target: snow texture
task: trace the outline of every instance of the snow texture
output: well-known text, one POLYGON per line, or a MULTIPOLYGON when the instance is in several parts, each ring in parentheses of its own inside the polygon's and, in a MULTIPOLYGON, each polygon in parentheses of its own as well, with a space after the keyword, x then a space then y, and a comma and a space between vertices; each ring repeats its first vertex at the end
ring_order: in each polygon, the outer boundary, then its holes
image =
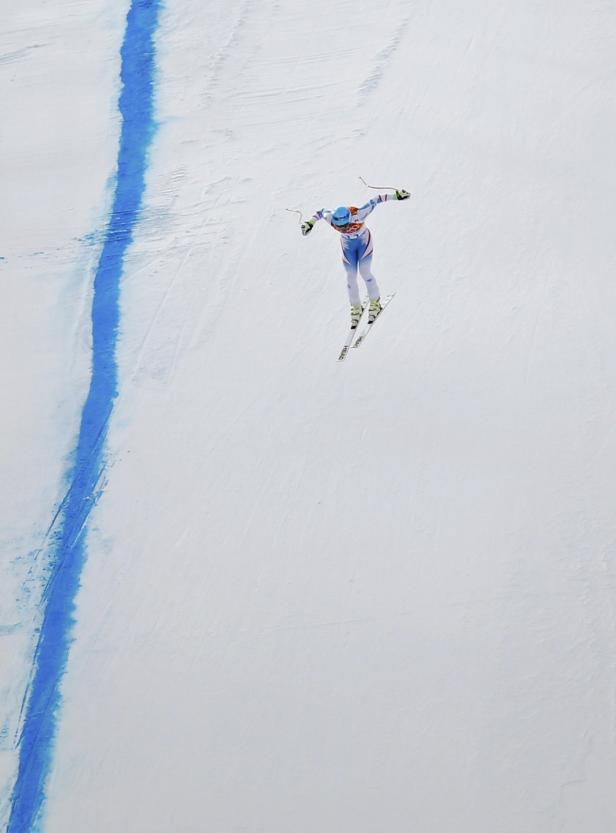
POLYGON ((148 145, 126 129, 139 103, 121 104, 128 15, 150 9, 154 0, 5 3, 0 45, 3 170, 0 351, 4 394, 0 420, 0 830, 51 833, 341 833, 612 833, 616 828, 616 488, 615 275, 616 3, 568 1, 332 0, 326 6, 259 0, 165 0, 149 55, 157 68, 148 145), (59 702, 34 711, 52 727, 36 751, 47 759, 38 806, 16 820, 29 723, 52 578, 96 367, 95 286, 123 183, 121 137, 147 168, 121 262, 113 408, 101 454, 102 476, 89 488, 76 600, 65 608, 61 635, 71 652, 58 666, 59 702), (370 198, 358 175, 377 185, 409 188, 411 200, 380 205, 368 220, 375 242, 374 272, 384 293, 397 298, 363 348, 336 362, 349 321, 337 236, 322 222, 304 239, 294 214, 370 198))

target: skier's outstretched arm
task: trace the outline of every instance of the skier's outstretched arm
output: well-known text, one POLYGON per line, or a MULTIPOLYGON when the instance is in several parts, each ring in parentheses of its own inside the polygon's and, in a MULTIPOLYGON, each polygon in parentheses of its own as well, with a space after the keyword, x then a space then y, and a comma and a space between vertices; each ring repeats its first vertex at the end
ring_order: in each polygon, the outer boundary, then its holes
POLYGON ((378 205, 383 202, 394 200, 402 200, 410 198, 410 193, 403 189, 398 189, 394 193, 380 194, 373 198, 367 203, 356 210, 353 214, 353 220, 364 220, 374 209, 378 205))
POLYGON ((327 209, 320 209, 308 220, 304 221, 301 225, 302 234, 305 236, 310 233, 315 224, 318 220, 325 219, 331 226, 332 211, 327 209))

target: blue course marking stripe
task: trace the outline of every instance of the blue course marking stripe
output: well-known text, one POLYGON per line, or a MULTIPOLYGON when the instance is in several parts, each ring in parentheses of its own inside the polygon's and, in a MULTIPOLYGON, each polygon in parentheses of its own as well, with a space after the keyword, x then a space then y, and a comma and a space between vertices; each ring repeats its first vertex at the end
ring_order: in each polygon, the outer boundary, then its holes
POLYGON ((86 556, 84 530, 87 517, 100 493, 99 481, 104 464, 104 449, 110 417, 118 390, 118 374, 115 354, 119 320, 119 291, 125 253, 132 240, 144 192, 149 146, 155 129, 153 100, 155 61, 154 35, 158 24, 160 0, 131 0, 121 53, 121 92, 119 102, 122 124, 117 163, 117 176, 112 211, 94 281, 92 308, 92 366, 89 390, 83 410, 68 488, 56 526, 58 531, 52 544, 49 579, 42 603, 42 622, 35 652, 30 686, 19 745, 18 773, 11 798, 11 810, 7 833, 32 833, 40 828, 61 700, 60 685, 67 663, 74 620, 75 601, 86 556))

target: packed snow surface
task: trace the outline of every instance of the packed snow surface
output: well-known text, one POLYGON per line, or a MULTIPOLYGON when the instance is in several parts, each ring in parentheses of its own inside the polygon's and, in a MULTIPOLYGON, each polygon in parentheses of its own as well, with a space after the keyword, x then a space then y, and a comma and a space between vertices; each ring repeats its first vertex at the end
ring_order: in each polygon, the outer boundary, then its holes
MULTIPOLYGON (((331 0, 327 4, 253 0, 165 0, 155 33, 155 112, 142 205, 122 269, 117 350, 118 385, 99 486, 82 533, 85 553, 55 727, 35 830, 51 833, 612 833, 616 830, 616 326, 614 195, 616 191, 616 3, 575 0, 331 0), (349 314, 338 239, 322 221, 303 239, 295 213, 365 202, 373 195, 357 178, 379 186, 408 188, 412 199, 378 206, 368 221, 375 240, 374 271, 384 294, 398 293, 368 341, 339 364, 349 314)), ((0 650, 0 827, 27 833, 12 820, 51 564, 91 375, 93 284, 117 187, 122 49, 131 2, 5 2, 0 45, 2 200, 0 204, 2 303, 0 650)))

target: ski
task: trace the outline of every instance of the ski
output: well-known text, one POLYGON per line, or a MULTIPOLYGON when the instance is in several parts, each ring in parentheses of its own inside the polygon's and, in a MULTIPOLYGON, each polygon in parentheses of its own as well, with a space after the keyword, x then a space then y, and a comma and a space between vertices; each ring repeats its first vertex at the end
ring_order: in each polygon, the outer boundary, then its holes
POLYGON ((362 305, 363 306, 362 313, 356 326, 350 329, 341 351, 338 357, 338 361, 343 361, 346 357, 351 346, 358 329, 359 325, 368 306, 368 299, 365 299, 362 305))
POLYGON ((360 346, 366 338, 374 325, 381 317, 385 309, 394 297, 395 297, 396 292, 387 295, 382 303, 382 309, 372 323, 368 323, 357 337, 351 347, 356 348, 360 346))

